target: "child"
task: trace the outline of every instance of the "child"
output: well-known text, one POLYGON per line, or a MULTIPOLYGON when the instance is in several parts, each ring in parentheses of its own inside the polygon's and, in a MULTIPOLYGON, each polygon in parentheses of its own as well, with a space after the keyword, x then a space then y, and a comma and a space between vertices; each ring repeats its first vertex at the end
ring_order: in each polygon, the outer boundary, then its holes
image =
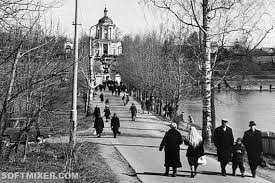
POLYGON ((242 143, 242 139, 240 138, 239 137, 236 141, 236 142, 233 147, 233 151, 232 164, 233 176, 237 175, 235 173, 235 172, 238 166, 242 174, 241 175, 242 177, 246 177, 244 175, 245 170, 243 165, 245 150, 245 148, 242 143))

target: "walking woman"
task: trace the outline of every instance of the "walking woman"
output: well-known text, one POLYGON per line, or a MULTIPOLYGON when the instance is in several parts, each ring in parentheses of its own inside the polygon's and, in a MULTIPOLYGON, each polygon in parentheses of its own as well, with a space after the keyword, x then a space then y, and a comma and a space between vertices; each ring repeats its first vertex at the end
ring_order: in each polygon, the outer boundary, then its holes
POLYGON ((121 133, 119 131, 120 123, 119 118, 118 118, 116 113, 114 113, 112 118, 111 121, 111 130, 112 128, 114 138, 116 138, 116 135, 121 133))
POLYGON ((93 115, 96 117, 100 116, 100 109, 97 104, 96 107, 95 107, 93 115))
POLYGON ((191 171, 191 177, 193 178, 195 177, 197 173, 198 161, 199 157, 203 156, 204 154, 204 149, 203 144, 202 137, 198 132, 195 127, 192 126, 190 129, 189 135, 187 137, 184 141, 184 144, 189 146, 188 147, 186 155, 187 156, 191 171))
POLYGON ((164 147, 165 151, 165 162, 164 167, 165 165, 165 171, 164 175, 167 176, 168 176, 169 172, 169 168, 171 167, 173 168, 173 172, 172 176, 176 178, 177 168, 182 167, 182 165, 180 159, 180 145, 184 142, 180 133, 177 129, 177 125, 176 123, 172 123, 171 125, 171 129, 166 132, 164 137, 160 145, 159 149, 161 152, 164 147))
POLYGON ((104 124, 103 120, 101 116, 98 116, 95 118, 94 127, 96 131, 97 137, 101 137, 102 131, 103 133, 104 124))

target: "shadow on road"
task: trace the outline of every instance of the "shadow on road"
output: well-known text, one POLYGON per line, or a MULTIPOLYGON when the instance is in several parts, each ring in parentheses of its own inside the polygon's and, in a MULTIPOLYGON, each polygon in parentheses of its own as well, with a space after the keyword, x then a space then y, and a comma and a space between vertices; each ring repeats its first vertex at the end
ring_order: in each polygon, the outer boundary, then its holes
MULTIPOLYGON (((152 172, 144 172, 142 173, 137 173, 137 175, 150 175, 163 176, 168 177, 162 174, 164 173, 152 172)), ((190 177, 191 179, 191 176, 189 175, 185 175, 177 174, 177 177, 190 177)), ((171 174, 169 174, 169 177, 173 175, 171 174)))
MULTIPOLYGON (((113 143, 111 144, 99 142, 94 142, 92 143, 100 145, 113 146, 118 146, 133 147, 144 147, 148 148, 159 149, 159 146, 149 145, 132 144, 125 144, 113 143)), ((188 150, 185 148, 180 148, 180 150, 188 150)), ((106 137, 109 138, 114 138, 112 137, 106 137)), ((92 138, 96 138, 98 137, 94 137, 92 138)))

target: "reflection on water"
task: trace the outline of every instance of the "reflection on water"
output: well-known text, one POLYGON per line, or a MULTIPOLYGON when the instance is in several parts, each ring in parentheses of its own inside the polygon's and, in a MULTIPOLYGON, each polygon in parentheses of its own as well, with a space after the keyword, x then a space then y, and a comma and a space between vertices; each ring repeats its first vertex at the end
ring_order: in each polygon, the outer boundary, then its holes
MULTIPOLYGON (((249 121, 253 120, 257 123, 257 128, 263 131, 275 131, 275 92, 270 93, 268 92, 262 92, 254 91, 242 93, 237 93, 230 91, 219 92, 215 93, 216 119, 217 126, 219 126, 222 118, 225 118, 229 120, 229 126, 233 128, 234 136, 235 138, 243 136, 244 131, 248 129, 248 125, 249 121)), ((186 101, 181 105, 179 110, 185 112, 185 119, 189 115, 191 115, 197 124, 201 124, 202 120, 202 102, 199 98, 186 101)))

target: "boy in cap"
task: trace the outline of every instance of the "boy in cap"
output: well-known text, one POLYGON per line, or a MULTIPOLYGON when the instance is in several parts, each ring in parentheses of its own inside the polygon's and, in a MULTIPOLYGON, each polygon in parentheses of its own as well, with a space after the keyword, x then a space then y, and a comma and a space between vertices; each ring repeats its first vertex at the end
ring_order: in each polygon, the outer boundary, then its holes
POLYGON ((233 176, 237 175, 235 173, 238 166, 241 172, 241 176, 244 177, 244 173, 245 171, 243 163, 244 160, 245 148, 242 143, 242 139, 240 138, 239 137, 236 141, 236 142, 233 147, 233 153, 232 162, 232 166, 233 176))

